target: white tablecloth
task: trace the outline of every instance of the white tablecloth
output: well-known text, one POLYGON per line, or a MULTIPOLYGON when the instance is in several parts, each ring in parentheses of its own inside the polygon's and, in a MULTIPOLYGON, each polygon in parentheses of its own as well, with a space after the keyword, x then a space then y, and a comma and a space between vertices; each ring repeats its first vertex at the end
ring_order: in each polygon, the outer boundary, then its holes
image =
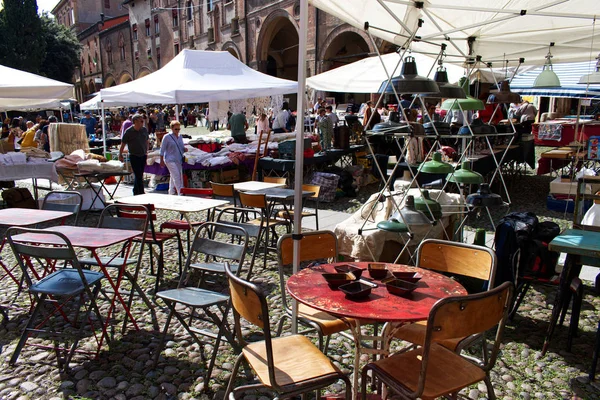
POLYGON ((54 182, 58 182, 58 177, 54 163, 45 161, 43 162, 29 162, 25 164, 11 165, 4 165, 0 166, 0 181, 10 181, 31 178, 48 179, 54 182))

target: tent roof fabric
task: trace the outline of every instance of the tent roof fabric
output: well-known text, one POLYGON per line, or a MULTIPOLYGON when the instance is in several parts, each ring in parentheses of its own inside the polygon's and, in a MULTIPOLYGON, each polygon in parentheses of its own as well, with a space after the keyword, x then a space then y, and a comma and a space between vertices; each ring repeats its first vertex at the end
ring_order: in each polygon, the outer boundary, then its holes
POLYGON ((0 65, 0 102, 4 103, 7 99, 42 99, 36 102, 50 101, 47 99, 58 99, 72 97, 73 85, 19 70, 0 65))
MULTIPOLYGON (((102 97, 100 93, 97 93, 94 97, 89 100, 85 102, 80 104, 80 110, 96 110, 102 108, 102 97)), ((124 101, 126 102, 120 101, 104 101, 104 106, 106 109, 118 107, 139 106, 147 103, 135 103, 124 101)))
MULTIPOLYGON (((313 89, 332 92, 365 93, 377 93, 382 83, 388 79, 388 74, 395 76, 399 75, 401 71, 401 64, 396 68, 400 59, 400 55, 396 53, 382 55, 380 60, 378 56, 369 57, 325 72, 306 79, 306 84, 313 89), (381 60, 385 66, 383 66, 381 60)), ((425 76, 433 65, 434 67, 429 75, 432 79, 438 66, 434 65, 435 59, 421 54, 411 54, 415 59, 417 63, 420 75, 425 76)), ((463 68, 455 65, 444 65, 447 69, 449 82, 457 82, 464 74, 463 68)))
POLYGON ((231 100, 292 93, 297 93, 297 82, 281 79, 267 75, 250 68, 234 57, 228 52, 191 50, 185 49, 161 69, 144 77, 128 83, 101 90, 102 99, 107 102, 138 103, 144 104, 153 103, 169 104, 231 100))
POLYGON ((418 0, 387 0, 375 1, 353 0, 310 0, 311 4, 361 30, 368 26, 372 35, 401 46, 405 45, 409 36, 416 34, 420 38, 409 46, 414 50, 437 53, 442 42, 447 44, 448 62, 464 63, 466 56, 481 56, 483 61, 497 63, 501 67, 504 60, 514 60, 524 57, 526 64, 542 65, 550 42, 556 42, 552 51, 555 62, 572 62, 589 60, 592 43, 600 43, 600 29, 595 30, 593 10, 597 9, 598 0, 566 0, 560 1, 538 0, 499 0, 492 2, 488 0, 418 0), (419 19, 423 20, 422 28, 418 28, 419 19))
POLYGON ((543 67, 539 67, 517 75, 513 78, 510 89, 523 95, 562 97, 595 97, 600 96, 600 85, 589 85, 589 89, 586 85, 578 84, 580 77, 595 71, 596 62, 589 62, 566 63, 553 63, 553 70, 557 75, 562 86, 558 88, 534 88, 533 85, 536 79, 543 69, 543 67))

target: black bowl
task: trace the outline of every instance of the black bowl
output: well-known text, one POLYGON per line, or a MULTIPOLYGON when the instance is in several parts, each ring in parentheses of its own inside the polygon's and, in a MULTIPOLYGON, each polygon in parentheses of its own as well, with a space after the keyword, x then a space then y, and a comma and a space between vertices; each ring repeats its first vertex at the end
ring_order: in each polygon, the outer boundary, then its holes
POLYGON ((383 263, 369 263, 368 266, 368 270, 371 277, 371 278, 376 279, 381 279, 385 278, 388 274, 387 264, 383 263))
POLYGON ((350 264, 343 264, 341 265, 337 265, 333 268, 339 273, 351 273, 358 279, 360 278, 364 269, 350 264))
POLYGON ((323 273, 322 275, 332 289, 335 289, 342 285, 350 283, 356 280, 356 276, 351 273, 323 273))
POLYGON ((392 272, 392 275, 397 279, 409 282, 414 283, 418 282, 422 277, 422 275, 416 272, 398 271, 396 272, 392 272))
POLYGON ((344 292, 347 298, 356 300, 361 299, 368 297, 371 293, 372 288, 360 282, 353 282, 339 286, 339 289, 344 292))
POLYGON ((387 290, 392 294, 400 296, 404 296, 408 295, 414 291, 418 286, 414 283, 409 282, 398 279, 392 279, 385 282, 387 290))

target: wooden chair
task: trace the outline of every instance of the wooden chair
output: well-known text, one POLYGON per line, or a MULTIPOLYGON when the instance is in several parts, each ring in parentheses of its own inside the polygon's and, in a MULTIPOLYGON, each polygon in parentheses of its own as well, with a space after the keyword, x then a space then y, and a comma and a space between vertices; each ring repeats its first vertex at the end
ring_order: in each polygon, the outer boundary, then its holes
POLYGON ((235 329, 239 343, 244 347, 235 364, 223 399, 230 399, 230 392, 234 399, 237 394, 248 390, 265 387, 278 393, 281 398, 287 398, 326 387, 340 380, 345 381, 346 393, 345 398, 349 400, 351 395, 351 385, 349 379, 322 353, 303 335, 294 335, 272 338, 269 323, 269 315, 267 301, 259 287, 234 275, 227 264, 225 269, 229 282, 230 293, 235 322, 235 329), (237 375, 240 365, 244 359, 256 373, 261 383, 242 386, 233 389, 233 385, 237 375), (264 341, 248 343, 244 340, 240 323, 240 316, 263 331, 264 341))
POLYGON ((495 399, 494 390, 489 377, 489 373, 495 364, 508 312, 510 308, 513 289, 512 283, 506 282, 500 286, 479 294, 451 297, 439 300, 432 308, 427 322, 423 346, 411 351, 399 353, 366 365, 363 369, 361 387, 363 400, 365 400, 368 376, 379 379, 402 398, 427 400, 449 395, 455 396, 461 389, 480 381, 484 381, 487 387, 489 399, 495 399), (488 361, 484 363, 476 363, 444 347, 439 343, 461 337, 466 337, 476 334, 481 334, 496 327, 496 333, 488 361))
MULTIPOLYGON (((102 316, 96 303, 96 299, 101 287, 101 282, 106 276, 102 273, 83 269, 79 263, 74 249, 68 238, 61 233, 43 230, 19 228, 9 228, 6 233, 7 240, 22 271, 24 281, 32 298, 32 312, 10 359, 10 364, 14 365, 27 341, 30 336, 53 337, 54 348, 59 368, 66 370, 81 338, 85 337, 84 328, 88 322, 93 330, 93 323, 89 313, 93 311, 100 326, 103 326, 102 316), (24 233, 58 237, 60 245, 44 246, 37 244, 21 243, 14 240, 13 236, 24 233), (58 314, 71 326, 78 329, 68 329, 62 332, 57 331, 55 324, 47 329, 41 328, 58 314), (34 261, 46 271, 52 271, 58 263, 65 266, 39 279, 32 275, 34 261), (72 340, 69 348, 58 346, 63 339, 66 343, 68 338, 72 340), (70 316, 73 311, 75 316, 71 321, 70 316), (85 305, 85 313, 79 313, 85 305)), ((41 348, 40 343, 35 344, 41 348)))
POLYGON ((263 182, 269 183, 273 183, 286 185, 287 183, 287 179, 284 177, 276 177, 264 176, 263 178, 263 182))
MULTIPOLYGON (((417 267, 423 268, 456 276, 474 278, 487 281, 488 291, 493 285, 496 269, 497 259, 494 251, 485 247, 434 239, 428 239, 423 241, 417 250, 417 267)), ((396 333, 395 337, 419 346, 423 345, 427 328, 426 321, 401 326, 396 333)), ((459 352, 474 341, 478 337, 460 338, 456 337, 441 344, 452 350, 459 352)))
POLYGON ((219 349, 220 342, 223 335, 232 346, 237 347, 231 330, 227 325, 227 317, 230 306, 230 297, 225 294, 203 288, 203 278, 198 279, 198 284, 194 285, 193 272, 197 270, 225 273, 225 263, 230 273, 229 261, 234 262, 234 269, 237 276, 241 271, 247 249, 248 236, 242 228, 207 222, 196 232, 191 250, 189 254, 177 288, 159 292, 155 296, 165 301, 170 310, 169 315, 165 323, 159 344, 154 355, 154 363, 156 367, 173 315, 201 348, 205 345, 198 337, 199 335, 215 338, 213 350, 204 381, 204 388, 207 388, 219 349), (227 243, 215 240, 216 232, 237 230, 236 234, 245 238, 241 244, 227 243), (217 333, 191 325, 197 321, 213 323, 219 329, 217 333), (203 262, 198 262, 200 257, 211 257, 203 262))
MULTIPOLYGON (((174 230, 179 234, 180 230, 186 232, 187 238, 187 250, 189 253, 191 241, 190 232, 200 225, 204 223, 204 221, 188 221, 182 213, 179 219, 168 220, 160 225, 160 233, 164 230, 174 230)), ((211 188, 181 188, 180 192, 182 196, 187 196, 203 198, 212 198, 213 192, 211 188)), ((211 214, 209 210, 207 213, 207 221, 211 220, 211 214)))
POLYGON ((214 222, 216 213, 220 213, 222 211, 231 212, 233 215, 233 220, 237 222, 237 214, 232 209, 239 206, 238 198, 233 184, 227 184, 212 182, 210 182, 213 192, 213 198, 217 199, 226 200, 230 202, 230 204, 214 208, 213 217, 212 219, 214 222))
MULTIPOLYGON (((342 320, 327 313, 315 309, 303 304, 298 304, 298 321, 316 331, 319 339, 319 349, 326 353, 331 334, 339 333, 349 329, 347 324, 342 320), (324 336, 328 337, 324 345, 323 341, 324 336)), ((337 238, 332 231, 303 232, 301 242, 301 251, 299 255, 299 263, 321 260, 325 260, 333 262, 337 261, 338 253, 337 238)), ((286 234, 279 239, 277 247, 279 273, 281 294, 284 312, 278 324, 277 337, 281 334, 285 320, 292 317, 292 310, 287 301, 284 267, 293 264, 293 239, 291 234, 286 234)))
MULTIPOLYGON (((162 279, 164 266, 164 246, 167 241, 176 238, 178 243, 178 257, 179 273, 181 274, 182 268, 183 248, 181 238, 178 231, 171 233, 156 231, 154 223, 157 218, 154 205, 149 203, 146 207, 150 213, 150 217, 148 223, 148 228, 145 234, 134 238, 135 242, 147 244, 150 254, 150 258, 151 274, 154 274, 154 250, 152 246, 157 246, 159 250, 158 255, 156 276, 155 291, 158 291, 160 280, 162 279)), ((148 217, 145 212, 140 212, 138 209, 124 205, 118 209, 118 217, 123 218, 144 219, 148 217)))
MULTIPOLYGON (((306 217, 315 217, 316 230, 319 230, 319 219, 318 215, 319 205, 319 198, 320 186, 316 185, 312 185, 304 184, 301 189, 304 191, 314 192, 315 193, 304 201, 312 201, 315 206, 315 212, 302 210, 302 219, 306 217)), ((282 210, 277 212, 277 217, 289 220, 293 223, 294 217, 294 210, 284 211, 286 210, 282 210)))
MULTIPOLYGON (((41 208, 43 210, 71 212, 75 217, 73 225, 77 225, 80 210, 83 203, 83 198, 80 192, 74 191, 50 191, 44 198, 41 208)), ((64 224, 66 217, 60 222, 64 224)))

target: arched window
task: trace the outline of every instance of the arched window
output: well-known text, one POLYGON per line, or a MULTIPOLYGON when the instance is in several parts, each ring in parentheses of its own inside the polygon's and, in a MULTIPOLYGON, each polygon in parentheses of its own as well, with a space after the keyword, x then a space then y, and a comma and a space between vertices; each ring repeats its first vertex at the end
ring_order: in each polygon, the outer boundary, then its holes
POLYGON ((193 19, 193 5, 192 1, 188 1, 187 4, 186 8, 187 14, 187 20, 189 21, 193 19))
POLYGON ((110 39, 107 39, 105 43, 105 45, 107 56, 107 61, 108 65, 112 65, 113 63, 112 49, 112 45, 110 39))
POLYGON ((125 60, 125 44, 124 40, 123 35, 122 33, 119 33, 118 39, 118 43, 120 55, 120 60, 123 61, 125 60))

